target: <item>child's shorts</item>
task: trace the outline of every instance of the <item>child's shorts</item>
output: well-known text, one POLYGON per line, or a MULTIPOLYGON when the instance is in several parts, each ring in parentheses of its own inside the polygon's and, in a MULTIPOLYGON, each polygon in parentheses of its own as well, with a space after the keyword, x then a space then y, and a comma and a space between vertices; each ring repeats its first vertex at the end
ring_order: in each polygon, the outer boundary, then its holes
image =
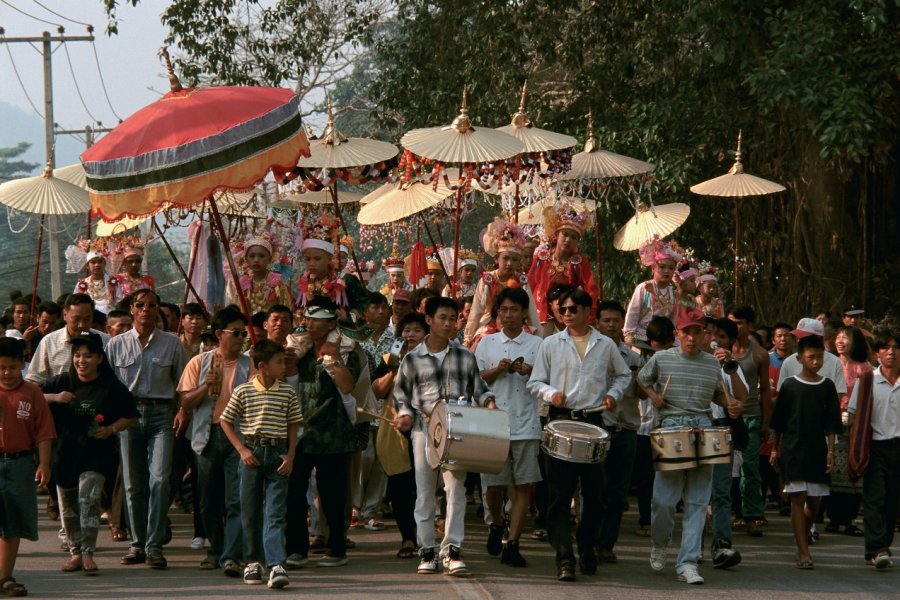
POLYGON ((0 459, 0 538, 8 539, 18 537, 34 541, 38 540, 36 486, 34 478, 36 469, 36 462, 33 453, 25 456, 12 459, 0 459))
POLYGON ((818 497, 823 496, 828 496, 830 493, 830 487, 828 484, 822 483, 802 481, 793 481, 791 482, 786 482, 783 491, 786 493, 793 493, 806 492, 808 496, 818 497))

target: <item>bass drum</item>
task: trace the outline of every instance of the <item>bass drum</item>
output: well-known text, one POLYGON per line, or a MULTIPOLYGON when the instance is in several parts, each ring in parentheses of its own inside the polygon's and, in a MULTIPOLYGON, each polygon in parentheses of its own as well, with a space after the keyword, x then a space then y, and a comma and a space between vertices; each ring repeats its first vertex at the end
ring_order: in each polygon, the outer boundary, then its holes
POLYGON ((510 442, 510 430, 508 414, 501 410, 438 402, 432 411, 428 425, 428 450, 427 454, 430 465, 434 468, 441 466, 447 469, 481 473, 496 474, 500 472, 508 458, 510 442))

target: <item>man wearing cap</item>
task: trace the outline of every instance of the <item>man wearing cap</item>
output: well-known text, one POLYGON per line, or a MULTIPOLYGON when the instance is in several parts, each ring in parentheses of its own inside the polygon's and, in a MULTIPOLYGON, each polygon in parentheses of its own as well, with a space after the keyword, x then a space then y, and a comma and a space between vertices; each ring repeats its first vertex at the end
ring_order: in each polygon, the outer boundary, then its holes
POLYGON ((156 326, 160 308, 160 299, 153 290, 143 289, 134 293, 131 309, 134 325, 133 329, 110 340, 107 350, 109 361, 117 375, 133 395, 139 411, 137 424, 120 433, 120 438, 127 505, 132 535, 132 544, 120 563, 128 565, 146 563, 156 569, 166 568, 167 562, 161 551, 166 531, 174 440, 173 423, 177 407, 177 387, 186 362, 183 346, 177 335, 159 330, 156 326))
POLYGON ((589 224, 589 212, 578 212, 570 204, 563 204, 558 210, 552 207, 544 208, 544 229, 550 239, 548 246, 538 248, 534 255, 534 259, 528 274, 528 280, 535 297, 540 323, 546 323, 551 317, 548 310, 547 295, 551 286, 556 283, 566 283, 585 290, 591 296, 594 307, 598 298, 598 292, 591 267, 587 258, 580 254, 578 246, 589 224))
POLYGON ((128 245, 123 252, 123 267, 124 271, 111 277, 109 282, 111 299, 109 304, 114 305, 126 297, 141 289, 155 290, 155 282, 153 277, 147 274, 141 275, 141 269, 143 258, 143 249, 136 245, 128 245))
MULTIPOLYGON (((720 365, 714 357, 704 352, 706 318, 699 309, 686 309, 679 313, 676 325, 680 346, 655 353, 639 373, 638 382, 646 391, 658 411, 661 428, 676 427, 707 428, 711 426, 711 402, 726 408, 733 419, 740 414, 740 403, 727 397, 723 391, 720 365)), ((699 465, 690 469, 655 472, 653 492, 651 528, 652 547, 650 555, 650 567, 659 572, 666 566, 668 549, 674 527, 676 508, 680 500, 684 500, 684 513, 682 523, 682 537, 676 568, 679 580, 691 584, 701 584, 705 581, 696 568, 702 552, 701 544, 712 487, 712 465, 699 465)))
POLYGON ((858 327, 858 322, 864 313, 865 311, 856 307, 855 305, 852 305, 842 313, 842 322, 845 327, 858 327))
MULTIPOLYGON (((834 384, 839 397, 847 394, 847 388, 843 373, 843 368, 839 358, 829 352, 825 352, 823 365, 818 372, 818 374, 831 380, 834 384)), ((791 333, 797 340, 810 335, 824 336, 825 331, 822 323, 814 318, 802 318, 791 333)), ((786 379, 797 375, 802 371, 802 367, 795 352, 783 361, 779 374, 777 389, 780 390, 781 386, 786 379)))

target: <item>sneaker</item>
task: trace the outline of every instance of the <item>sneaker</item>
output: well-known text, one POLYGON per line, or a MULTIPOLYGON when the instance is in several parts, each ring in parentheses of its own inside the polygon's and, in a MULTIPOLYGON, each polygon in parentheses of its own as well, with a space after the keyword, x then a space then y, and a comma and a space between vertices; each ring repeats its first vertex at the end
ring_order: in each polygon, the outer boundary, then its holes
POLYGON ((364 525, 364 529, 372 531, 379 531, 384 530, 386 526, 384 523, 373 518, 371 518, 366 521, 364 525))
POLYGON ((293 553, 287 556, 285 563, 286 569, 293 570, 301 568, 305 566, 309 563, 308 555, 302 555, 298 553, 293 553))
POLYGON ((713 568, 720 569, 727 569, 740 563, 742 558, 740 553, 729 548, 721 548, 715 552, 713 559, 713 568))
POLYGON ((163 569, 167 568, 167 561, 161 550, 155 549, 151 549, 146 556, 146 564, 153 569, 163 569))
POLYGON ((433 549, 428 549, 427 551, 423 550, 420 555, 420 562, 416 571, 420 574, 435 574, 439 572, 439 565, 437 557, 433 549))
POLYGON ((466 564, 461 559, 461 553, 459 549, 454 546, 450 546, 447 554, 443 558, 443 565, 447 574, 453 576, 458 576, 467 574, 468 572, 466 564))
POLYGON ((504 564, 515 567, 526 567, 527 565, 526 561, 520 553, 519 546, 519 542, 516 540, 510 540, 503 549, 501 555, 501 563, 504 564))
POLYGON ((678 580, 690 584, 698 585, 703 584, 705 580, 699 573, 696 567, 692 565, 685 565, 678 575, 678 580))
POLYGON ((263 568, 259 562, 249 563, 244 569, 243 574, 243 580, 245 584, 252 585, 259 585, 263 583, 263 568))
POLYGON ((874 564, 875 568, 880 570, 889 568, 893 566, 893 564, 888 553, 884 552, 880 552, 875 556, 873 564, 874 564))
POLYGON ((270 571, 268 580, 267 587, 271 589, 280 589, 286 587, 289 583, 289 579, 287 573, 281 565, 274 565, 270 571))
POLYGON ((654 545, 651 549, 650 556, 650 566, 655 571, 660 571, 665 568, 667 559, 667 546, 662 547, 658 547, 654 545))
POLYGON ((339 557, 326 554, 326 555, 316 562, 317 566, 322 567, 336 567, 343 566, 348 564, 348 559, 346 555, 341 556, 339 557))
POLYGON ((489 532, 486 545, 487 552, 492 556, 499 556, 503 550, 502 539, 504 531, 504 527, 499 525, 491 524, 489 526, 489 532))
POLYGON ((192 550, 201 550, 204 546, 204 537, 194 537, 189 545, 192 550))

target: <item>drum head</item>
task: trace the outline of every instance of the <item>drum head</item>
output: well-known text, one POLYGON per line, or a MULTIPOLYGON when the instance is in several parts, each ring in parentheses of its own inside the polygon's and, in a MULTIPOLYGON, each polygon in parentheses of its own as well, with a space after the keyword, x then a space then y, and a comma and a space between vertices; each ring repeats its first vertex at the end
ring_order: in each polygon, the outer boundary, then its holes
POLYGON ((432 468, 437 468, 444 460, 447 454, 449 447, 447 408, 446 402, 440 401, 435 405, 431 414, 428 427, 427 446, 427 455, 428 461, 432 468))
POLYGON ((560 420, 550 422, 547 426, 548 429, 565 435, 574 438, 589 439, 593 440, 598 438, 605 439, 608 437, 608 433, 600 427, 591 424, 575 421, 560 420))

